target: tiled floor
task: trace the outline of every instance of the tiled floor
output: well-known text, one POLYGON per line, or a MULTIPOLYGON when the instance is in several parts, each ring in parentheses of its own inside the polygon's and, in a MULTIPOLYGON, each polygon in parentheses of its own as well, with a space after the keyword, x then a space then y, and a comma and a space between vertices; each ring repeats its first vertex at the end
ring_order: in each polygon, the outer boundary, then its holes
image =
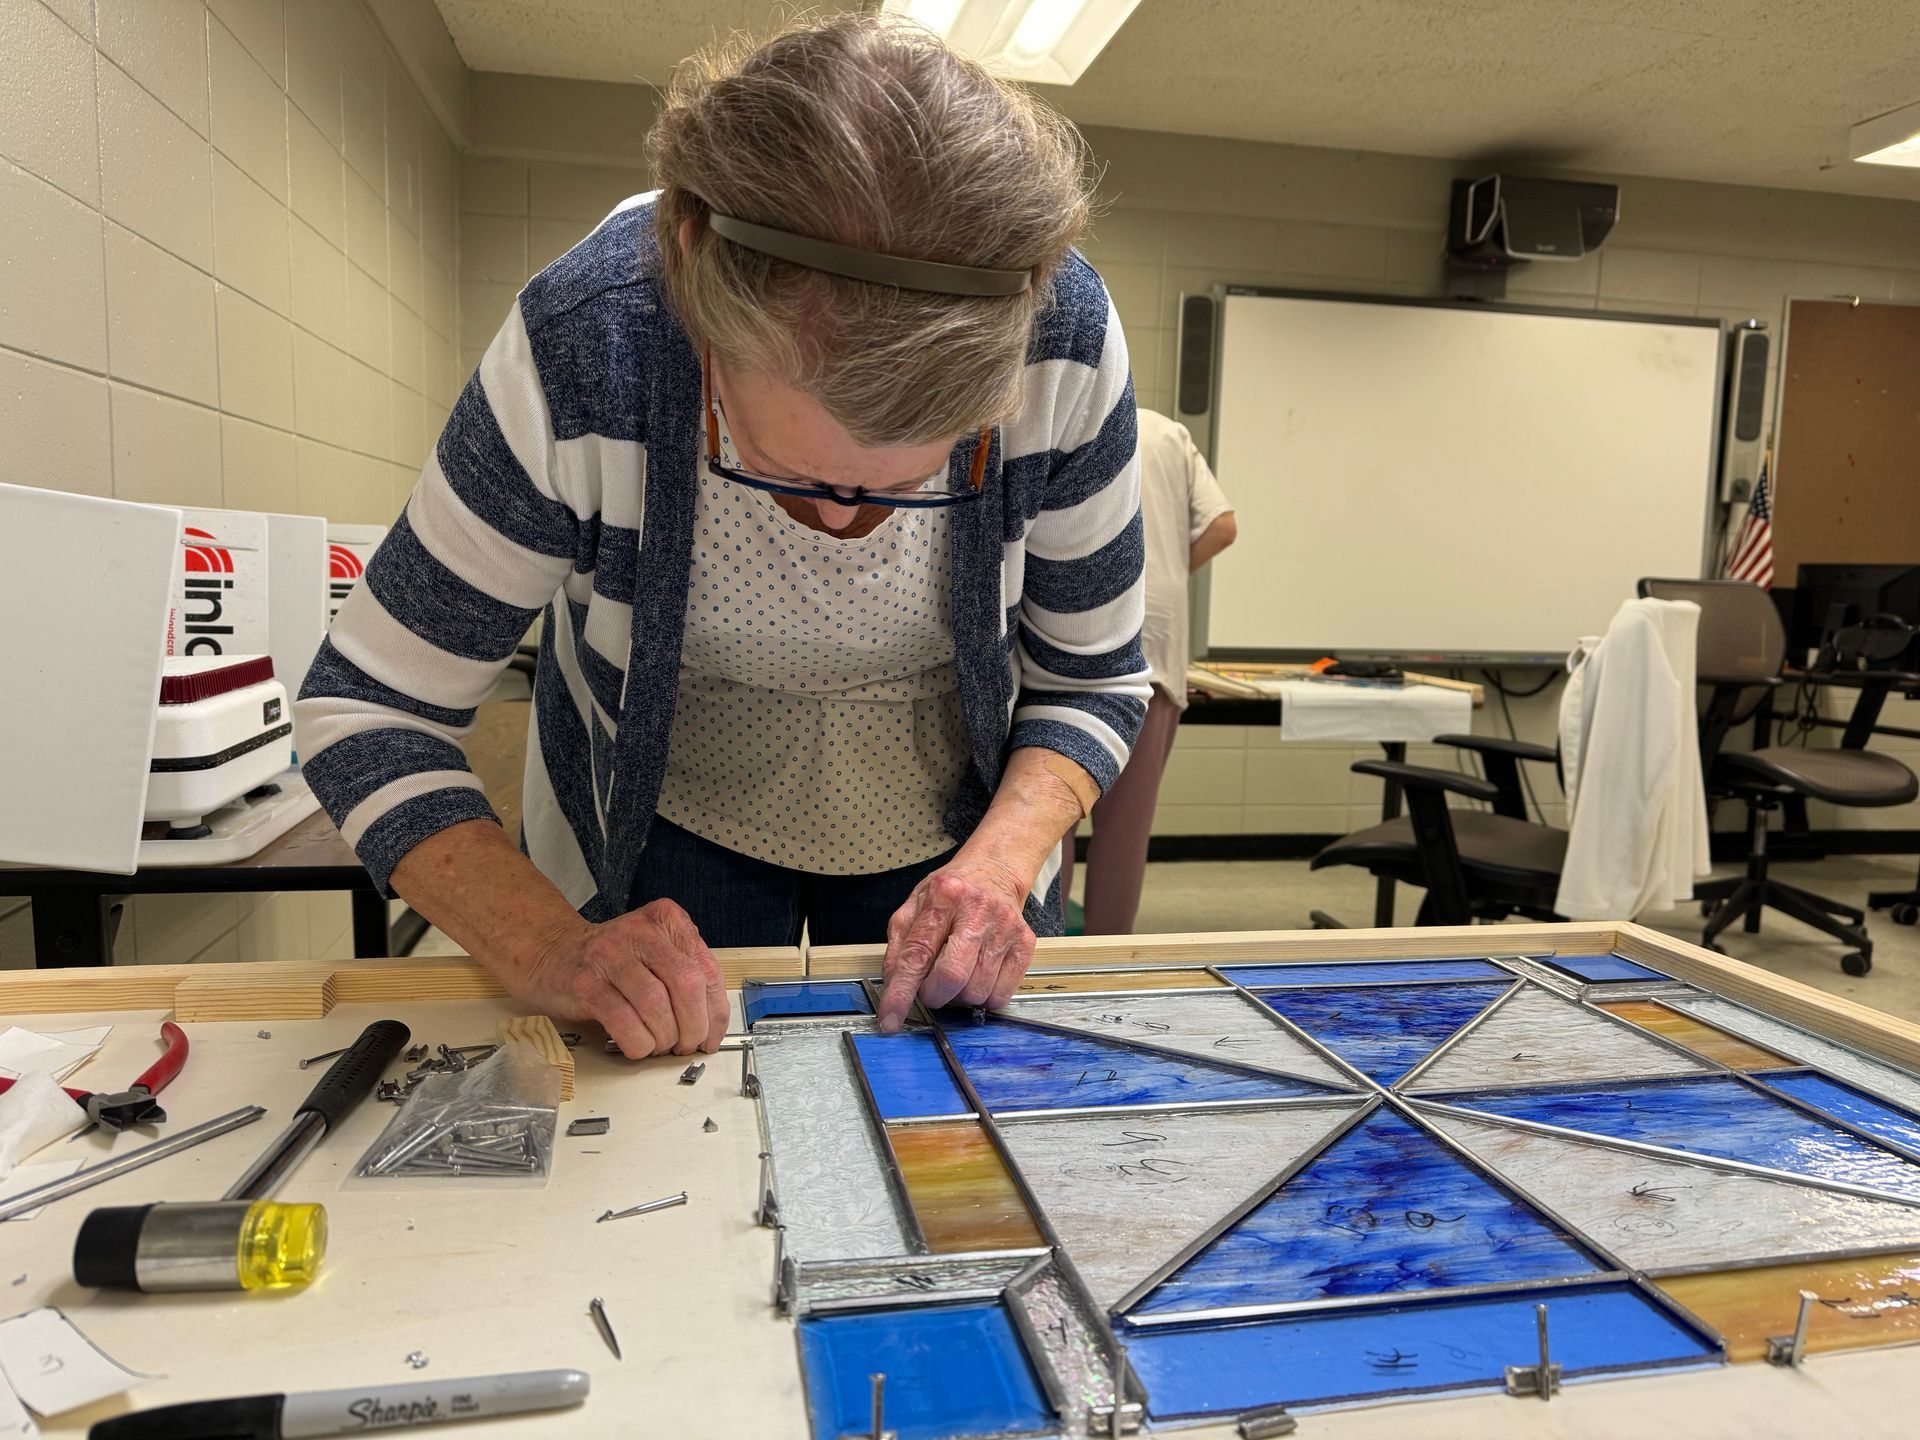
MULTIPOLYGON (((1136 928, 1141 933, 1307 928, 1311 909, 1324 910, 1352 924, 1369 924, 1373 906, 1373 881, 1365 873, 1350 867, 1310 873, 1305 861, 1182 861, 1151 864, 1136 928)), ((1920 928, 1895 926, 1884 911, 1871 915, 1868 926, 1876 942, 1874 970, 1864 978, 1845 976, 1838 967, 1842 946, 1770 911, 1759 936, 1736 931, 1722 941, 1731 955, 1905 1018, 1920 1019, 1920 928)), ((1914 882, 1913 860, 1848 857, 1811 864, 1783 864, 1775 867, 1779 877, 1858 904, 1870 889, 1902 889, 1914 882)), ((1644 916, 1645 922, 1690 940, 1699 938, 1700 919, 1694 907, 1644 916)), ((415 954, 457 953, 457 948, 436 929, 423 938, 415 954)), ((1420 892, 1401 887, 1398 922, 1411 925, 1420 892)))

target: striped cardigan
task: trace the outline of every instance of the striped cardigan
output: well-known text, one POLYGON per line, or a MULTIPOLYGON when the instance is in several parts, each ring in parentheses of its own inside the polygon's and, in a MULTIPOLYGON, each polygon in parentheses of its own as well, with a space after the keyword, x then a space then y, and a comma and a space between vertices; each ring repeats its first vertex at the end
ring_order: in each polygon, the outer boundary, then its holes
MULTIPOLYGON (((323 641, 294 710, 305 777, 385 894, 393 868, 412 847, 448 825, 494 815, 458 744, 535 616, 544 614, 525 775, 522 848, 585 916, 598 921, 623 912, 661 787, 674 711, 704 437, 700 359, 663 299, 649 197, 635 198, 529 283, 461 395, 407 505, 323 641)), ((994 432, 981 499, 954 510, 952 608, 958 678, 971 762, 944 820, 960 840, 981 821, 1011 748, 1042 746, 1072 758, 1106 788, 1122 768, 1145 711, 1149 676, 1140 651, 1143 558, 1133 393, 1122 331, 1098 275, 1076 254, 1063 265, 1031 338, 1020 417, 994 432)), ((1036 929, 1058 930, 1051 861, 1027 907, 1036 929)), ((977 440, 955 447, 950 474, 964 484, 977 440)))

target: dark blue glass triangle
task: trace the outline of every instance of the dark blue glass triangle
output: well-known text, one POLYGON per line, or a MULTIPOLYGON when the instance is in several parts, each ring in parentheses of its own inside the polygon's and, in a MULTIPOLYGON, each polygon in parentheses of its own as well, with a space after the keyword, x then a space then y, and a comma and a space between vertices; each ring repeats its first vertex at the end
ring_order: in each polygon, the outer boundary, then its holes
POLYGON ((1264 1202, 1161 1284, 1131 1313, 1140 1315, 1242 1306, 1275 1305, 1300 1300, 1416 1292, 1495 1282, 1519 1282, 1598 1272, 1601 1267, 1554 1225, 1470 1167, 1427 1133, 1392 1112, 1381 1110, 1332 1144, 1264 1202))
POLYGON ((996 1111, 1336 1095, 1350 1093, 1283 1076, 1244 1071, 1092 1037, 1051 1031, 991 1017, 977 1024, 946 1015, 945 1031, 955 1057, 989 1110, 996 1111))
POLYGON ((1382 1085, 1392 1083, 1506 992, 1506 983, 1468 983, 1367 987, 1328 987, 1256 992, 1259 999, 1382 1085))

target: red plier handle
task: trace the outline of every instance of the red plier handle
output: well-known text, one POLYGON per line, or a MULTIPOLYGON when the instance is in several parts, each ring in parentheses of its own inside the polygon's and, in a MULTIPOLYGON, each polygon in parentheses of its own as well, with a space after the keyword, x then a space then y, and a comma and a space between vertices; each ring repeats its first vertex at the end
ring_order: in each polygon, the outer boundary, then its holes
MULTIPOLYGON (((142 1089, 149 1095, 157 1095, 183 1068, 189 1053, 189 1041, 183 1029, 171 1020, 161 1026, 161 1038, 167 1047, 161 1056, 128 1087, 129 1091, 142 1089)), ((94 1092, 64 1086, 65 1093, 84 1106, 94 1092)), ((0 1077, 0 1094, 10 1089, 15 1082, 12 1078, 0 1077)))

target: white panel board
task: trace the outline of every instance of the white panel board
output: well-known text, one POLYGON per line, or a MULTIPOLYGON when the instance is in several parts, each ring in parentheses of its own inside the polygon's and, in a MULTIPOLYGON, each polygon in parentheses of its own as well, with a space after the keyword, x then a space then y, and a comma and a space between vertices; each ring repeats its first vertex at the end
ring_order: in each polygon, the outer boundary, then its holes
POLYGON ((1214 648, 1385 651, 1412 657, 1562 655, 1584 634, 1598 634, 1641 575, 1698 576, 1706 544, 1722 344, 1718 325, 1393 301, 1229 293, 1223 305, 1214 466, 1237 510, 1241 541, 1212 563, 1208 643, 1214 648))
POLYGON ((181 510, 0 484, 0 698, 0 860, 126 873, 135 870, 152 747, 170 603, 182 567, 181 510))

